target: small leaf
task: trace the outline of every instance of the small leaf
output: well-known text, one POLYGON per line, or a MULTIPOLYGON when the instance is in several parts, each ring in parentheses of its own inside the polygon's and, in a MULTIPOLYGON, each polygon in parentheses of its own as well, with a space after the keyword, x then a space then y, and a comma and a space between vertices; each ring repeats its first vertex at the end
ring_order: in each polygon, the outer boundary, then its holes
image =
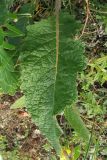
POLYGON ((4 38, 1 34, 0 37, 0 45, 2 45, 4 38))
POLYGON ((0 28, 0 44, 1 46, 4 40, 4 34, 2 28, 0 28))
POLYGON ((12 31, 15 35, 16 36, 24 36, 24 35, 19 29, 12 25, 7 23, 5 26, 9 29, 8 30, 12 31))
POLYGON ((79 136, 85 140, 87 143, 89 140, 90 134, 84 123, 81 118, 77 109, 73 106, 72 107, 68 107, 66 108, 64 113, 67 120, 73 129, 77 132, 79 136))
POLYGON ((3 158, 1 154, 0 156, 0 160, 3 160, 3 158))
POLYGON ((17 76, 15 72, 14 67, 12 60, 8 54, 3 48, 4 47, 0 46, 0 88, 2 88, 2 91, 5 93, 13 94, 16 90, 17 88, 17 76))
POLYGON ((16 109, 25 107, 25 96, 22 96, 22 97, 16 100, 14 104, 12 104, 10 108, 12 109, 16 109))
POLYGON ((80 146, 76 146, 74 149, 74 158, 73 156, 74 159, 72 160, 77 160, 79 157, 81 153, 81 147, 80 146))
POLYGON ((4 49, 13 50, 15 50, 15 46, 4 41, 2 45, 4 49))

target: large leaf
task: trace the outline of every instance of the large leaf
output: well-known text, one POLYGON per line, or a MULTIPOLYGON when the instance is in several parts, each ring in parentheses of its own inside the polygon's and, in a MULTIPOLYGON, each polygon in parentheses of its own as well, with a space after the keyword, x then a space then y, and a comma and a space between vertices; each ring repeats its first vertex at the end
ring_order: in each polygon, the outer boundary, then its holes
POLYGON ((33 25, 27 27, 28 34, 23 46, 22 53, 24 58, 22 68, 22 88, 25 94, 26 101, 28 110, 31 114, 33 120, 39 127, 42 132, 48 139, 57 152, 58 154, 60 151, 60 147, 58 137, 60 134, 58 125, 55 116, 57 114, 64 110, 67 105, 71 105, 77 97, 76 84, 76 78, 77 72, 82 70, 84 66, 84 55, 83 57, 84 48, 83 44, 79 41, 73 39, 73 37, 77 32, 79 28, 80 24, 74 20, 73 16, 63 13, 60 17, 60 28, 59 51, 58 60, 56 63, 56 35, 55 18, 50 18, 47 20, 43 20, 33 25))
POLYGON ((8 93, 12 94, 16 91, 17 85, 17 79, 16 74, 14 70, 14 66, 12 61, 8 54, 6 52, 3 48, 4 47, 0 46, 0 86, 2 89, 4 93, 8 93))

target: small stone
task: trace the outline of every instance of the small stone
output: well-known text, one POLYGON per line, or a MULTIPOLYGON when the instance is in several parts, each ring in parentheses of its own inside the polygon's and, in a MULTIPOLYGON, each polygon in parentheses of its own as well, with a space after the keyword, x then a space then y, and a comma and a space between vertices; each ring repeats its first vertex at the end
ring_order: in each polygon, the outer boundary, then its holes
POLYGON ((35 130, 34 130, 32 134, 32 138, 37 138, 41 133, 39 132, 41 131, 37 129, 35 130))

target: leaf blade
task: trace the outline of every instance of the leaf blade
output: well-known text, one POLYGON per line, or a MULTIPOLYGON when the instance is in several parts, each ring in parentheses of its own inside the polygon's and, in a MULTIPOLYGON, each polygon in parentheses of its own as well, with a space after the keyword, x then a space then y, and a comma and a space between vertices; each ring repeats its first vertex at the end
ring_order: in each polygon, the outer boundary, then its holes
MULTIPOLYGON (((52 17, 47 20, 43 20, 39 23, 34 24, 27 27, 28 34, 25 40, 24 46, 22 48, 22 53, 24 56, 22 67, 22 87, 21 87, 24 92, 26 98, 27 108, 31 115, 33 120, 39 127, 43 134, 47 137, 49 141, 56 150, 59 155, 61 148, 59 141, 59 137, 61 133, 60 129, 56 120, 56 114, 65 109, 66 105, 70 104, 75 100, 77 95, 76 86, 76 75, 78 71, 81 71, 84 65, 84 55, 83 57, 84 48, 81 42, 73 40, 73 35, 71 36, 66 29, 66 26, 71 32, 72 24, 75 20, 69 14, 63 15, 62 13, 60 21, 60 28, 59 51, 59 58, 57 71, 56 68, 56 36, 55 17, 52 17), (74 52, 75 45, 79 46, 75 50, 74 52), (66 86, 63 88, 64 84, 66 86), (56 75, 56 71, 58 72, 56 75), (65 92, 67 95, 66 97, 65 92), (73 62, 73 67, 72 65, 73 62)), ((73 27, 73 31, 77 30, 78 27, 73 27)))
POLYGON ((8 29, 10 31, 14 33, 16 37, 17 36, 24 36, 24 35, 19 29, 12 25, 8 23, 5 24, 5 25, 8 29))
POLYGON ((4 50, 2 46, 0 46, 0 86, 5 94, 6 93, 12 94, 16 91, 17 85, 17 76, 15 72, 14 67, 12 60, 8 55, 6 51, 4 50))
POLYGON ((80 116, 78 110, 74 107, 76 106, 71 106, 73 107, 66 107, 64 114, 67 120, 74 130, 78 133, 81 138, 82 138, 87 142, 89 142, 90 134, 88 130, 85 126, 85 125, 80 116))

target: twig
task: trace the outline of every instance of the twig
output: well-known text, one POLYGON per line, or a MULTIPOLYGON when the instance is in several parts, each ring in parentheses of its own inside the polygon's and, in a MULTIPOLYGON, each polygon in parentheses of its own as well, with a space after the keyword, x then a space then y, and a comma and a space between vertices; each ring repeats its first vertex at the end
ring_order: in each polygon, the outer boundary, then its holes
POLYGON ((89 151, 91 145, 92 139, 94 128, 94 122, 92 128, 92 129, 89 141, 86 152, 85 156, 83 160, 87 160, 89 151))
POLYGON ((88 20, 91 14, 90 12, 89 1, 90 0, 85 0, 86 2, 86 17, 84 26, 81 34, 79 38, 81 38, 85 32, 86 27, 88 22, 88 20))
POLYGON ((82 118, 95 126, 101 128, 99 129, 103 129, 101 127, 94 122, 93 122, 89 120, 83 116, 81 115, 82 118))
POLYGON ((101 14, 107 14, 107 12, 98 10, 92 9, 91 10, 91 11, 101 14))

